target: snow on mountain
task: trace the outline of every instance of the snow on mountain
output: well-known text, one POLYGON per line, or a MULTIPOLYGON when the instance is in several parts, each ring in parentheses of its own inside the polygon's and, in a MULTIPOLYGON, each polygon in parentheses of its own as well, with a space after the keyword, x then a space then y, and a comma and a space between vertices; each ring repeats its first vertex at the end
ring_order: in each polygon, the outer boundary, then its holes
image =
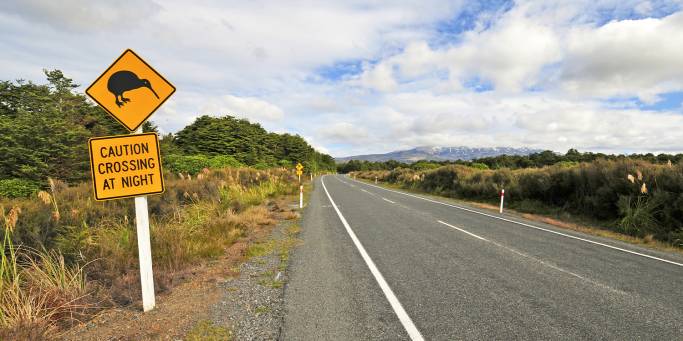
POLYGON ((336 158, 336 161, 342 163, 351 160, 383 161, 394 160, 402 162, 412 162, 420 160, 433 160, 437 161, 450 160, 470 160, 485 157, 489 157, 501 155, 526 155, 542 151, 541 150, 524 147, 520 148, 504 147, 472 147, 458 146, 454 147, 432 146, 423 146, 407 150, 395 151, 383 154, 372 154, 342 157, 336 158))

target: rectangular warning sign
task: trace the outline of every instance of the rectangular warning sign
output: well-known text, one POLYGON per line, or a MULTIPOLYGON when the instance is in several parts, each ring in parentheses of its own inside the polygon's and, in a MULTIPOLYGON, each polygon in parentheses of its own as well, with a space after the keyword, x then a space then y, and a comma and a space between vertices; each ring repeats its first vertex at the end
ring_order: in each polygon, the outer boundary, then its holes
POLYGON ((96 200, 107 200, 159 193, 164 191, 159 149, 158 138, 155 133, 140 134, 90 138, 89 145, 92 178, 96 200))

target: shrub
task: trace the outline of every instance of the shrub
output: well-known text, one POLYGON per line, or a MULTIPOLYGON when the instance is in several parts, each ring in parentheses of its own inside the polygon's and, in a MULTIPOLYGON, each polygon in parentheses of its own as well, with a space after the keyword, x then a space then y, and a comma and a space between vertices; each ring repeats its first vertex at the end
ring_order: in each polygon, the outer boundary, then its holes
POLYGON ((0 197, 14 198, 23 197, 28 197, 39 191, 40 187, 36 182, 28 180, 14 178, 16 179, 4 179, 0 180, 0 197))
POLYGON ((479 163, 475 162, 471 164, 470 167, 478 169, 489 169, 489 168, 486 164, 482 163, 479 163))
POLYGON ((620 196, 618 203, 618 207, 622 217, 619 221, 618 225, 622 232, 631 235, 642 237, 648 234, 657 232, 658 227, 658 223, 655 217, 659 204, 653 199, 643 195, 635 196, 620 196))
POLYGON ((242 167, 245 166, 238 161, 233 157, 226 155, 220 155, 209 158, 208 163, 208 168, 216 169, 227 168, 231 167, 232 168, 242 167))
POLYGON ((163 157, 163 163, 164 169, 173 173, 185 173, 194 175, 200 173, 204 168, 216 169, 232 167, 234 168, 244 166, 232 156, 222 155, 210 157, 203 155, 171 155, 163 157))

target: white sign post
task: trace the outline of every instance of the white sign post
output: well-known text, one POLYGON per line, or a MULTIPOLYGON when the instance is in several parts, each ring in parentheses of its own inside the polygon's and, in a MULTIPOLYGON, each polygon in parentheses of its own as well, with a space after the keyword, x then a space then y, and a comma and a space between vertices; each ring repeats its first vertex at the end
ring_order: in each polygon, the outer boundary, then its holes
POLYGON ((504 189, 501 189, 500 196, 500 206, 499 213, 503 213, 504 195, 504 189))
MULTIPOLYGON (((137 196, 135 200, 136 226, 138 245, 139 257, 140 273, 143 308, 144 313, 155 308, 155 299, 151 249, 148 208, 147 196, 137 196)), ((140 126, 135 133, 142 133, 142 129, 140 126)))

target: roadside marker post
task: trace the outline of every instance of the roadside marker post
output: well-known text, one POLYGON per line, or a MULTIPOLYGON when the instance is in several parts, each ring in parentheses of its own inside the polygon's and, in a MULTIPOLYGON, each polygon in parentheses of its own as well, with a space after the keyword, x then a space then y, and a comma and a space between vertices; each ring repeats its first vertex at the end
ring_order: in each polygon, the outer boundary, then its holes
POLYGON ((376 175, 375 180, 375 184, 378 184, 378 178, 376 175))
POLYGON ((99 201, 134 197, 136 230, 138 246, 143 311, 147 312, 155 308, 155 298, 147 195, 163 193, 164 189, 158 136, 154 133, 142 133, 142 125, 175 91, 175 87, 130 49, 128 49, 89 86, 86 93, 107 112, 132 133, 128 135, 91 138, 88 143, 90 152, 91 168, 95 199, 99 201))
POLYGON ((503 214, 504 197, 504 189, 501 189, 500 196, 500 206, 499 213, 503 214))
POLYGON ((300 163, 297 163, 296 168, 296 174, 298 175, 300 188, 299 208, 303 208, 303 186, 301 183, 301 176, 303 173, 304 166, 300 163))
POLYGON ((303 208, 303 185, 300 185, 300 194, 299 207, 302 208, 303 208))

